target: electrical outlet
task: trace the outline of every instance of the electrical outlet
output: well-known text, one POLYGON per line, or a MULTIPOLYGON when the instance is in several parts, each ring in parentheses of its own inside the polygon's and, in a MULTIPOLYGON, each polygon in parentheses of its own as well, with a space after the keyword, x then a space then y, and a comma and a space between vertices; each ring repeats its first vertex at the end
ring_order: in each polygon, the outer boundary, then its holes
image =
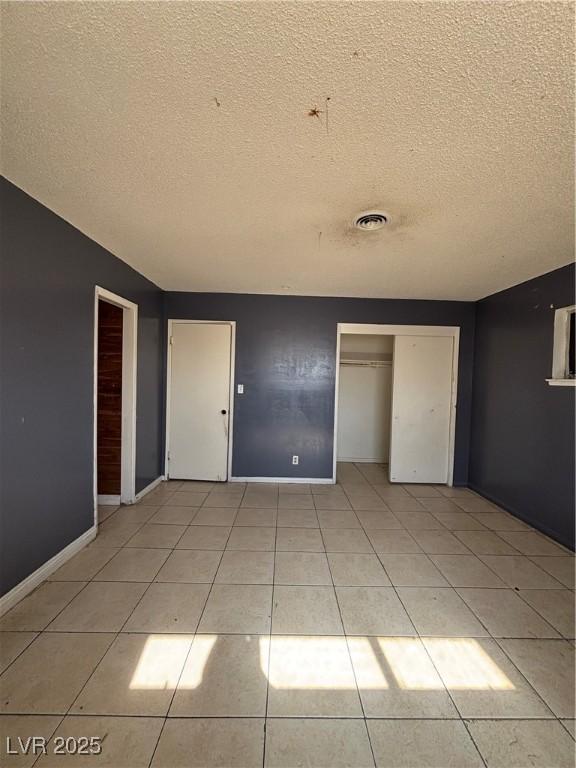
POLYGON ((292 458, 292 464, 294 465, 298 465, 299 463, 299 456, 297 455, 293 455, 292 458))
POLYGON ((240 394, 244 394, 244 385, 242 384, 238 384, 237 387, 237 393, 240 394))

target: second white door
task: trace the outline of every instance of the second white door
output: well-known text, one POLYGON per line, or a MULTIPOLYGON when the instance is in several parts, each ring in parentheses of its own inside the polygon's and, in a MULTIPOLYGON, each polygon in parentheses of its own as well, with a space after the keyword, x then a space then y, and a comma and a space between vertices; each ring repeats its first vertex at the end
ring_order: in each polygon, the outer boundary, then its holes
POLYGON ((450 440, 450 421, 452 400, 453 337, 413 336, 396 336, 394 345, 390 464, 390 480, 394 482, 411 483, 446 483, 448 479, 450 440))
POLYGON ((229 413, 232 329, 230 323, 190 323, 173 321, 171 330, 169 403, 168 476, 175 479, 226 481, 228 473, 229 413))

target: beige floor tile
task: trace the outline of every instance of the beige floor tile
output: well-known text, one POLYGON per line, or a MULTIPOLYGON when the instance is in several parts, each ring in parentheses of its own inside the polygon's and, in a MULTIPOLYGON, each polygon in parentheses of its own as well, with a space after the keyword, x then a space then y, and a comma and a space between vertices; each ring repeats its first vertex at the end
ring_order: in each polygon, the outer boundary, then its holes
POLYGON ((378 510, 389 511, 390 508, 386 502, 379 496, 375 493, 374 497, 364 496, 364 495, 356 497, 350 496, 350 503, 353 509, 357 511, 369 511, 378 510))
POLYGON ((463 718, 552 718, 550 711, 499 647, 495 640, 483 638, 423 638, 423 642, 455 704, 463 718))
POLYGON ((92 582, 47 626, 47 631, 54 632, 116 632, 120 630, 147 589, 147 584, 124 582, 92 582))
POLYGON ((425 509, 431 512, 449 512, 458 513, 462 511, 454 502, 447 498, 440 496, 441 497, 427 498, 420 498, 419 501, 425 509))
POLYGON ((93 578, 96 574, 119 550, 118 548, 109 548, 88 546, 71 559, 49 577, 49 581, 88 581, 93 578))
POLYGON ((574 593, 568 590, 521 590, 517 593, 562 635, 567 638, 576 638, 575 620, 575 598, 574 593))
POLYGON ((470 554, 470 551, 458 538, 448 531, 444 530, 412 530, 412 534, 414 538, 424 552, 430 554, 451 555, 470 554))
POLYGON ((182 525, 186 526, 190 525, 196 514, 199 508, 182 506, 171 506, 167 505, 160 508, 158 512, 150 519, 150 524, 159 524, 182 525))
POLYGON ((234 526, 249 526, 266 527, 275 526, 277 521, 277 510, 274 508, 269 509, 263 508, 258 509, 240 508, 234 521, 234 526))
POLYGON ((215 490, 222 492, 229 488, 234 492, 238 493, 241 489, 235 484, 218 483, 207 481, 192 481, 174 481, 176 484, 172 490, 176 490, 190 492, 208 492, 215 490))
POLYGON ((576 721, 573 719, 562 719, 561 722, 571 735, 573 739, 576 738, 576 721))
POLYGON ((78 634, 46 633, 37 638, 12 664, 3 674, 1 681, 2 693, 0 704, 2 713, 41 714, 65 714, 86 681, 108 648, 114 637, 112 634, 99 633, 95 634, 83 633, 78 634))
POLYGON ((326 552, 345 552, 362 554, 363 553, 373 553, 372 547, 365 533, 360 529, 322 529, 322 536, 326 550, 326 552))
POLYGON ((278 504, 278 508, 291 509, 315 509, 312 493, 306 494, 280 494, 278 504))
POLYGON ((457 588, 458 593, 492 635, 496 637, 539 638, 553 638, 558 637, 558 633, 513 591, 509 589, 457 588))
POLYGON ((413 637, 348 637, 348 643, 363 706, 366 717, 405 718, 457 718, 458 714, 420 639, 413 637))
POLYGON ((170 555, 170 549, 156 549, 124 548, 107 563, 101 571, 95 576, 94 581, 124 581, 147 582, 152 581, 170 555))
POLYGON ((215 579, 215 583, 232 584, 272 584, 274 573, 274 552, 242 551, 226 550, 223 555, 215 579))
POLYGON ((155 514, 160 508, 159 504, 153 505, 135 504, 133 505, 120 507, 114 517, 114 521, 119 524, 121 523, 130 524, 137 524, 141 525, 147 523, 155 514))
POLYGON ((5 768, 31 768, 38 758, 31 747, 27 755, 20 747, 20 743, 26 745, 27 740, 37 736, 48 741, 60 722, 62 717, 55 715, 49 716, 35 715, 1 715, 0 720, 0 764, 5 768), (15 749, 19 754, 7 754, 9 749, 12 753, 15 749))
POLYGON ((483 524, 486 528, 497 531, 520 531, 529 530, 528 526, 520 520, 507 513, 497 512, 472 512, 473 517, 479 522, 483 524))
POLYGON ((286 528, 278 527, 277 531, 276 550, 279 551, 325 552, 321 534, 319 529, 311 528, 300 528, 290 527, 286 528))
POLYGON ((116 512, 119 507, 118 505, 98 505, 98 522, 101 523, 105 520, 109 518, 114 512, 116 512))
POLYGON ((196 629, 210 590, 209 584, 154 583, 149 586, 144 596, 124 626, 122 631, 129 632, 162 633, 194 633, 196 629))
POLYGON ((475 493, 467 488, 461 487, 457 487, 443 486, 438 489, 442 495, 446 497, 455 499, 458 498, 478 498, 475 493))
POLYGON ((177 491, 169 496, 171 506, 179 506, 200 507, 205 501, 209 493, 203 492, 177 491))
POLYGON ((29 595, 22 600, 0 619, 0 631, 14 630, 19 631, 39 631, 45 628, 55 616, 61 612, 85 586, 87 582, 44 582, 29 595))
POLYGON ((483 562, 476 555, 430 555, 431 559, 453 587, 504 587, 505 583, 483 562))
POLYGON ((265 715, 267 690, 267 679, 262 667, 267 671, 269 636, 262 636, 217 634, 219 635, 196 635, 193 642, 169 712, 170 717, 256 717, 265 715))
POLYGON ((272 587, 264 585, 230 585, 214 584, 205 607, 199 626, 198 631, 203 633, 258 634, 264 634, 270 631, 270 625, 272 601, 272 587))
POLYGON ((172 552, 156 576, 154 581, 161 582, 204 583, 211 583, 215 576, 222 554, 218 551, 184 550, 177 550, 172 552))
POLYGON ((576 717, 574 684, 575 674, 575 649, 565 640, 529 640, 507 639, 498 642, 516 666, 554 713, 557 717, 572 718, 576 717))
POLYGON ((434 516, 446 529, 453 531, 473 530, 486 531, 486 527, 472 515, 463 512, 441 511, 433 511, 434 516))
POLYGON ((275 563, 274 583, 281 585, 332 585, 332 579, 328 565, 328 561, 324 553, 296 552, 283 552, 276 552, 275 563))
POLYGON ((517 550, 525 555, 557 556, 566 555, 567 551, 562 547, 554 542, 549 538, 537 532, 529 531, 504 531, 499 535, 517 550))
POLYGON ((142 527, 142 523, 131 523, 117 522, 117 516, 115 515, 109 520, 107 520, 98 527, 98 534, 90 546, 95 547, 123 547, 126 543, 142 527))
POLYGON ((333 586, 289 586, 277 585, 274 590, 274 601, 272 619, 272 630, 273 634, 322 635, 338 635, 343 633, 342 623, 333 586))
POLYGON ((227 550, 267 551, 274 551, 276 536, 276 528, 272 527, 233 527, 227 545, 227 550))
POLYGON ((328 559, 333 580, 336 586, 390 586, 391 583, 376 555, 368 554, 330 553, 328 559))
POLYGON ((462 509, 467 512, 473 513, 478 512, 498 512, 499 508, 486 499, 476 496, 471 497, 461 497, 455 499, 455 503, 462 509))
POLYGON ((416 499, 410 496, 399 498, 390 498, 386 499, 386 503, 390 510, 398 517, 400 513, 413 512, 425 512, 423 505, 416 499))
POLYGON ((277 523, 279 527, 306 528, 318 528, 319 524, 316 512, 315 510, 298 510, 278 509, 277 523))
POLYGON ((355 513, 351 510, 318 510, 317 514, 319 522, 321 528, 345 528, 349 529, 361 527, 359 520, 355 513))
POLYGON ((221 526, 230 527, 234 523, 237 513, 237 508, 220 508, 204 507, 199 510, 193 519, 191 525, 196 526, 221 526))
POLYGON ((391 530, 402 530, 402 525, 398 519, 393 513, 386 509, 379 509, 375 510, 357 510, 355 514, 366 531, 391 530))
POLYGON ((224 550, 232 527, 216 526, 189 526, 176 545, 176 549, 218 550, 224 550))
POLYGON ((466 530, 462 531, 456 531, 455 535, 461 541, 476 555, 514 555, 518 552, 496 533, 486 530, 481 531, 471 530, 466 530))
POLYGON ((411 531, 445 531, 444 527, 429 511, 408 511, 404 512, 400 511, 395 514, 400 523, 407 529, 411 531))
POLYGON ((314 502, 317 511, 323 510, 327 511, 332 510, 351 510, 352 508, 348 499, 344 494, 335 495, 323 494, 325 495, 314 496, 314 502))
POLYGON ((71 714, 161 716, 166 715, 194 635, 130 634, 120 634, 115 640, 70 710, 71 714))
POLYGON ((399 587, 397 591, 410 618, 421 635, 440 636, 468 637, 489 636, 487 631, 460 597, 453 588, 439 587, 399 587))
POLYGON ((216 718, 206 719, 169 719, 164 728, 152 764, 152 768, 261 768, 263 759, 264 741, 264 720, 255 718, 249 719, 228 718, 220 719, 216 718))
POLYGON ((243 492, 239 493, 223 492, 213 492, 208 495, 204 505, 207 508, 220 508, 237 509, 240 505, 244 496, 243 492))
POLYGON ((48 755, 41 757, 36 765, 40 768, 51 766, 55 768, 89 768, 93 766, 97 768, 147 768, 151 759, 163 725, 163 718, 131 717, 67 716, 54 735, 52 742, 48 747, 48 755), (101 737, 102 751, 100 755, 88 754, 69 754, 64 757, 54 753, 54 738, 77 739, 79 735, 93 734, 101 737))
POLYGON ((468 724, 472 736, 489 768, 574 768, 574 743, 557 721, 514 720, 503 721, 479 720, 468 724))
POLYGON ((576 559, 570 556, 562 557, 532 556, 530 559, 542 569, 551 575, 568 588, 574 589, 575 583, 576 559))
POLYGON ((411 636, 416 634, 414 627, 396 593, 392 587, 337 587, 336 594, 342 617, 345 633, 349 635, 404 635, 411 636))
POLYGON ((540 568, 525 556, 495 556, 485 555, 480 558, 490 568, 510 587, 521 589, 559 589, 562 584, 540 568))
POLYGON ((379 485, 374 487, 376 488, 378 494, 384 501, 388 502, 389 499, 403 499, 410 498, 410 495, 403 487, 395 485, 379 485))
POLYGON ((381 554, 414 554, 423 552, 421 548, 410 533, 404 530, 385 530, 370 530, 366 533, 376 553, 381 554))
POLYGON ((277 506, 278 502, 278 492, 255 492, 248 490, 243 498, 241 506, 255 508, 273 508, 277 506))
POLYGON ((391 720, 368 720, 368 727, 373 750, 378 768, 483 768, 484 764, 463 723, 455 720, 421 720, 417 721, 391 720))
POLYGON ((427 555, 421 554, 381 554, 380 559, 393 585, 398 586, 448 586, 448 583, 427 555))
POLYGON ((267 720, 265 768, 293 768, 298 765, 310 768, 367 768, 374 765, 370 744, 364 720, 298 719, 277 719, 267 720))
POLYGON ((126 543, 125 547, 150 548, 156 548, 169 549, 174 547, 186 529, 186 526, 173 524, 172 525, 158 524, 146 524, 126 543))
POLYGON ((403 486, 410 494, 412 496, 419 499, 430 498, 441 498, 442 496, 438 488, 431 485, 421 484, 403 484, 403 486))
POLYGON ((293 636, 272 635, 270 642, 268 717, 362 717, 362 711, 345 636, 293 636))
POLYGON ((282 484, 279 484, 279 495, 309 493, 311 493, 314 486, 314 484, 300 483, 286 483, 282 484))
POLYGON ((30 644, 34 639, 38 636, 36 632, 8 631, 2 631, 0 634, 0 673, 10 665, 30 644))

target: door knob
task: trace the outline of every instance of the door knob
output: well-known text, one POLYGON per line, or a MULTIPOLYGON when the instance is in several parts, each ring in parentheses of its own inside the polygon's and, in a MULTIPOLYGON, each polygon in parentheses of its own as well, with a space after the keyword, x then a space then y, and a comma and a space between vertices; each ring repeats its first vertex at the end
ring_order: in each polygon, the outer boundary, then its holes
POLYGON ((226 415, 227 411, 224 409, 222 409, 221 412, 222 415, 226 415))

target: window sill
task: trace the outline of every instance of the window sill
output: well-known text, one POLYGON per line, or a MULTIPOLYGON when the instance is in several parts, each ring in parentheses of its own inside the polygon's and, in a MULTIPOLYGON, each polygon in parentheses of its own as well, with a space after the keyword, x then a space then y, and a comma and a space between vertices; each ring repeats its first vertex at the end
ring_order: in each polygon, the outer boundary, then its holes
POLYGON ((547 383, 552 386, 569 386, 576 387, 576 379, 546 379, 547 383))

